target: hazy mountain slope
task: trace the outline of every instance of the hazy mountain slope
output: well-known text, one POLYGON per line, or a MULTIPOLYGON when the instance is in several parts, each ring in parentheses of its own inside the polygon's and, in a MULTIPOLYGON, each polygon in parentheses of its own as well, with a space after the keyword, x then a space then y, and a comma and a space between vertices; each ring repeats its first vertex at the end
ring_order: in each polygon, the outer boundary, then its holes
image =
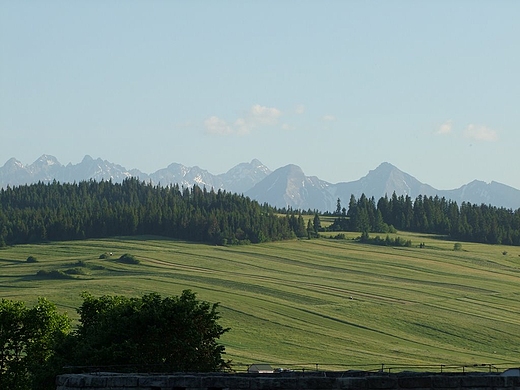
POLYGON ((391 164, 386 162, 379 165, 375 170, 371 170, 366 176, 356 181, 335 184, 332 188, 335 196, 343 200, 347 201, 353 193, 357 199, 363 193, 368 196, 373 196, 378 199, 386 194, 392 195, 394 191, 398 195, 408 195, 413 198, 422 195, 434 196, 437 192, 434 188, 426 184, 420 182, 412 176, 403 172, 391 164))
POLYGON ((38 177, 43 181, 52 180, 58 176, 63 169, 63 165, 53 156, 47 155, 43 155, 27 168, 34 177, 38 177))
POLYGON ((25 165, 14 158, 9 159, 0 170, 0 188, 33 183, 38 181, 49 182, 56 180, 62 182, 77 182, 85 180, 110 180, 120 182, 129 177, 137 177, 141 180, 151 182, 156 185, 178 184, 183 187, 191 187, 195 184, 202 187, 220 189, 236 193, 243 193, 260 202, 266 202, 274 206, 308 210, 334 211, 338 197, 346 207, 352 193, 358 198, 361 194, 378 199, 386 194, 390 197, 394 192, 398 195, 409 195, 413 200, 419 195, 438 196, 453 200, 460 204, 464 201, 474 204, 486 204, 514 209, 520 208, 520 190, 496 182, 486 183, 476 180, 457 189, 449 190, 438 190, 420 181, 389 163, 383 163, 363 177, 355 181, 332 184, 315 177, 306 176, 299 166, 291 164, 277 169, 273 172, 259 161, 255 159, 248 163, 240 163, 225 173, 216 175, 198 167, 187 167, 181 164, 175 163, 148 175, 136 169, 129 171, 124 167, 99 158, 95 160, 87 154, 80 163, 64 166, 53 156, 43 155, 31 165, 25 165))
POLYGON ((228 191, 241 194, 249 190, 262 180, 272 173, 271 171, 257 159, 253 159, 250 163, 241 163, 232 168, 224 174, 219 175, 219 177, 222 181, 223 187, 228 191))
POLYGON ((507 208, 516 209, 520 208, 520 191, 512 187, 493 181, 490 183, 486 183, 482 181, 475 180, 457 189, 453 190, 438 191, 439 195, 455 201, 460 205, 463 201, 472 203, 473 204, 483 204, 499 205, 507 208))
POLYGON ((207 171, 198 167, 187 167, 181 164, 175 163, 170 164, 167 168, 161 169, 150 175, 149 178, 156 184, 167 185, 176 183, 180 186, 191 187, 195 184, 201 187, 212 188, 216 190, 221 189, 235 193, 243 193, 270 174, 271 171, 259 161, 255 159, 248 163, 241 163, 234 167, 224 174, 214 175, 207 171))
POLYGON ((339 183, 330 187, 336 197, 341 199, 345 204, 353 193, 357 198, 363 193, 368 196, 374 196, 376 200, 385 195, 391 196, 394 192, 398 195, 408 195, 413 199, 420 195, 444 197, 455 201, 460 205, 463 201, 475 204, 489 204, 501 207, 516 209, 520 208, 520 191, 512 187, 496 182, 487 183, 476 180, 457 189, 451 190, 438 190, 426 184, 422 183, 412 176, 400 170, 391 164, 385 162, 359 180, 345 183, 339 183))
POLYGON ((173 184, 178 184, 182 187, 191 187, 196 184, 200 187, 213 188, 221 188, 222 184, 221 180, 207 171, 196 166, 194 167, 189 167, 176 163, 172 163, 167 168, 161 169, 149 175, 150 178, 154 184, 168 185, 173 184))
POLYGON ((0 187, 4 188, 8 186, 6 185, 15 186, 33 182, 33 177, 30 171, 19 161, 14 158, 10 158, 0 169, 0 187))
POLYGON ((333 199, 327 189, 330 184, 315 177, 306 177, 300 167, 291 164, 276 170, 248 191, 247 190, 246 195, 262 203, 266 202, 277 207, 291 207, 295 209, 310 209, 327 210, 333 199))
POLYGON ((61 182, 77 182, 87 180, 94 180, 98 181, 105 180, 111 180, 114 182, 120 182, 129 177, 134 176, 123 167, 100 158, 94 159, 87 154, 80 163, 75 165, 69 164, 66 166, 61 166, 61 168, 56 176, 56 179, 61 182))
POLYGON ((43 155, 33 163, 29 165, 25 165, 13 158, 8 161, 0 170, 0 187, 4 188, 8 185, 20 185, 40 182, 51 182, 54 180, 61 182, 76 182, 93 179, 98 181, 103 180, 111 180, 115 182, 120 182, 126 178, 132 176, 136 176, 140 172, 136 171, 132 174, 121 166, 99 158, 95 160, 87 154, 80 163, 75 165, 70 164, 63 166, 55 157, 47 155, 43 155))

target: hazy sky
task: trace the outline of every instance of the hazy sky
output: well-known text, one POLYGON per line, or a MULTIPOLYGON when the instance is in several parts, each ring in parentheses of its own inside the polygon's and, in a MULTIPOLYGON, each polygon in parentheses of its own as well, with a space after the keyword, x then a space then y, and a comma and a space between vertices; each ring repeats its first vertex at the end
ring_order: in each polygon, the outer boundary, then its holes
POLYGON ((86 154, 150 173, 175 162, 190 166, 196 165, 218 175, 239 163, 257 158, 272 170, 291 163, 301 166, 305 173, 334 183, 359 179, 385 161, 439 189, 456 188, 473 180, 498 181, 520 189, 520 1, 288 1, 0 1, 0 167, 12 156, 28 165, 44 154, 54 155, 62 164, 79 163, 86 154))

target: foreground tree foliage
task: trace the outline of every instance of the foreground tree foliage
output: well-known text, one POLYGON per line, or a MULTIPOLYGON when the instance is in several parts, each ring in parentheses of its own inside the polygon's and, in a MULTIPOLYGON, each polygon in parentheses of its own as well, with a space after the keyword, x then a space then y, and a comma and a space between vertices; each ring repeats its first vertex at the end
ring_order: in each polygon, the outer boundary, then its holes
POLYGON ((83 303, 78 310, 80 317, 78 328, 72 331, 67 315, 57 313, 55 305, 42 298, 34 308, 27 308, 23 302, 1 299, 0 304, 0 389, 19 390, 46 390, 55 389, 55 376, 72 369, 81 370, 105 369, 115 371, 136 370, 150 372, 202 372, 221 371, 229 368, 229 362, 224 360, 225 347, 217 342, 220 336, 229 330, 219 324, 218 304, 211 304, 197 299, 196 294, 186 289, 180 296, 163 298, 155 293, 144 295, 140 298, 129 298, 122 296, 102 296, 97 298, 87 293, 83 294, 83 303))
POLYGON ((199 372, 222 371, 230 366, 222 357, 225 347, 217 343, 220 336, 229 330, 217 324, 220 317, 217 311, 218 304, 211 304, 196 299, 196 295, 189 290, 184 290, 181 296, 161 298, 158 294, 150 294, 137 298, 129 298, 121 296, 104 296, 97 298, 89 294, 83 294, 84 302, 78 310, 80 317, 80 325, 75 335, 75 347, 72 359, 75 366, 93 366, 123 369, 125 365, 130 369, 136 369, 161 372, 199 372))
POLYGON ((0 304, 0 389, 20 390, 25 389, 49 389, 54 388, 54 377, 58 372, 60 359, 57 355, 58 348, 64 341, 70 330, 70 322, 67 316, 58 313, 55 306, 47 300, 40 298, 36 306, 29 308, 22 302, 1 299, 0 304))

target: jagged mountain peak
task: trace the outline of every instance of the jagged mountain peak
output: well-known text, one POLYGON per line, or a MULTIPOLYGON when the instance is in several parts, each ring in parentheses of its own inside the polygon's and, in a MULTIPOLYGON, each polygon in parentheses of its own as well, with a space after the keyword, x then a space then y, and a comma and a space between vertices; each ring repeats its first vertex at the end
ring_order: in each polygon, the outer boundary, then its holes
POLYGON ((60 182, 76 182, 86 180, 110 180, 120 182, 129 177, 136 177, 142 180, 165 186, 172 184, 178 184, 185 187, 191 187, 195 184, 208 188, 221 189, 231 192, 245 194, 253 199, 279 207, 286 207, 327 211, 334 211, 338 197, 345 204, 353 193, 358 198, 363 192, 366 196, 377 198, 394 193, 398 195, 407 195, 415 199, 418 195, 433 196, 441 196, 459 202, 465 201, 475 204, 485 203, 500 207, 516 209, 520 208, 520 191, 508 186, 494 181, 488 184, 479 180, 475 180, 457 189, 451 190, 437 190, 400 170, 389 162, 384 162, 357 181, 332 184, 315 177, 306 176, 300 166, 293 164, 289 164, 272 171, 256 159, 236 165, 224 174, 214 175, 198 166, 188 167, 178 163, 174 163, 149 175, 134 169, 130 171, 121 166, 99 158, 95 159, 86 154, 79 164, 61 165, 55 157, 44 154, 31 165, 26 166, 14 158, 9 159, 0 170, 0 187, 28 184, 40 181, 49 182, 56 180, 60 182))
POLYGON ((243 193, 253 187, 257 183, 267 177, 271 172, 268 167, 263 164, 257 159, 253 159, 250 163, 241 163, 228 170, 225 174, 217 175, 222 181, 223 188, 232 192, 239 193, 243 193))
POLYGON ((54 176, 58 173, 62 166, 57 159, 53 156, 44 154, 40 157, 32 164, 25 168, 33 175, 39 175, 42 181, 51 181, 54 176))
POLYGON ((186 169, 188 168, 183 165, 179 163, 174 162, 170 164, 167 167, 167 169, 179 169, 186 168, 186 169))
POLYGON ((231 173, 239 171, 248 170, 253 170, 258 169, 262 171, 270 172, 269 168, 263 164, 263 163, 256 159, 253 159, 252 161, 248 163, 246 162, 240 163, 228 170, 226 173, 231 173))
POLYGON ((369 171, 367 175, 363 178, 381 178, 390 179, 393 177, 406 177, 411 178, 413 177, 405 173, 390 163, 384 162, 374 169, 369 171))
POLYGON ((167 168, 161 169, 149 175, 150 180, 155 183, 160 183, 161 185, 178 184, 183 187, 191 187, 195 184, 202 187, 213 188, 221 188, 220 181, 215 179, 215 176, 203 169, 197 166, 191 167, 187 167, 178 163, 171 163, 167 168))
POLYGON ((304 173, 302 169, 297 165, 293 164, 289 164, 275 170, 273 173, 279 173, 277 174, 284 173, 289 173, 299 175, 304 175, 304 173))
POLYGON ((480 180, 474 179, 476 180, 474 180, 469 183, 465 185, 467 186, 474 186, 487 185, 489 184, 485 182, 480 180))
POLYGON ((257 184, 245 194, 261 202, 265 202, 278 207, 290 207, 296 209, 309 209, 328 210, 333 201, 332 197, 328 190, 329 183, 322 181, 315 177, 306 177, 301 167, 294 164, 289 164, 275 170, 263 180, 257 184))
POLYGON ((3 167, 5 168, 10 167, 14 167, 23 168, 24 166, 24 164, 20 162, 20 161, 13 157, 6 161, 6 162, 3 167))
POLYGON ((370 194, 378 194, 374 197, 390 195, 394 192, 398 195, 407 195, 411 197, 415 197, 419 195, 434 195, 436 191, 433 187, 422 183, 414 177, 402 171, 390 163, 384 162, 375 169, 370 171, 367 175, 356 181, 345 183, 339 183, 338 185, 343 196, 345 192, 352 192, 357 198, 361 193, 370 194))
POLYGON ((373 170, 370 170, 369 173, 372 172, 389 172, 395 170, 401 171, 398 168, 392 164, 388 162, 383 162, 377 167, 373 170))
POLYGON ((6 182, 6 184, 13 185, 25 184, 25 182, 31 179, 30 174, 25 166, 18 160, 13 157, 8 160, 3 166, 0 170, 0 188, 7 186, 2 184, 2 182, 6 182))
POLYGON ((49 165, 47 166, 57 165, 61 166, 61 165, 57 159, 57 158, 51 155, 44 154, 38 158, 32 165, 49 165))

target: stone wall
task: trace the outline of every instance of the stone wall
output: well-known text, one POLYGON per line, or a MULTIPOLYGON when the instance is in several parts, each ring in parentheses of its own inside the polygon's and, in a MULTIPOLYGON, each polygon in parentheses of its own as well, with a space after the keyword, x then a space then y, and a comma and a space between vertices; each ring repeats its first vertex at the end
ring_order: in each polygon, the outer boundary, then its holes
POLYGON ((311 373, 249 374, 179 374, 165 375, 98 373, 61 375, 57 379, 57 390, 247 390, 370 390, 520 390, 520 376, 507 376, 496 374, 483 374, 477 373, 455 374, 399 373, 400 374, 336 372, 315 372, 311 373))

